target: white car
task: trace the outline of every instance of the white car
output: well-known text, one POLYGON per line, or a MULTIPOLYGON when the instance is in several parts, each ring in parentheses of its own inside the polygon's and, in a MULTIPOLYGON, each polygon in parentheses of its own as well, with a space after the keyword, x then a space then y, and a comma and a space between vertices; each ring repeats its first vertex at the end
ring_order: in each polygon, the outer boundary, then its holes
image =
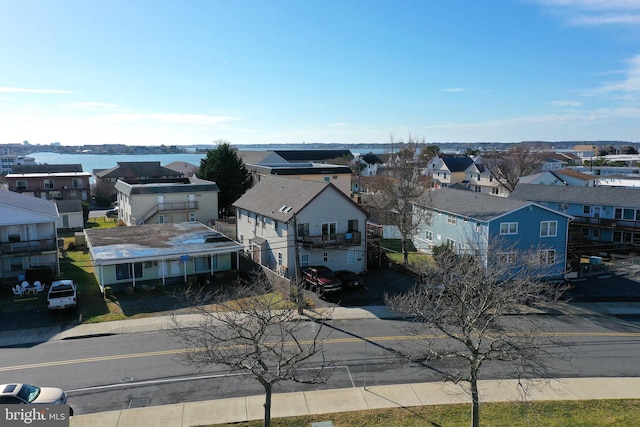
POLYGON ((62 389, 53 387, 38 387, 30 384, 22 383, 13 383, 9 384, 4 384, 0 385, 0 404, 67 404, 67 395, 62 389))

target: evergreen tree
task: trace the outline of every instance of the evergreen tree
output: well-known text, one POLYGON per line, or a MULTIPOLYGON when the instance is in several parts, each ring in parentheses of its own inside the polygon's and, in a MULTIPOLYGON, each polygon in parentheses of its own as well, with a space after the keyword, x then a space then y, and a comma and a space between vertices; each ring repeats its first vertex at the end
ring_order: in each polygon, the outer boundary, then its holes
POLYGON ((215 182, 220 190, 218 198, 218 209, 220 218, 231 216, 235 213, 231 204, 244 194, 251 184, 251 177, 244 164, 228 141, 217 141, 218 147, 213 150, 207 150, 207 154, 205 158, 201 160, 199 177, 208 180, 215 182))

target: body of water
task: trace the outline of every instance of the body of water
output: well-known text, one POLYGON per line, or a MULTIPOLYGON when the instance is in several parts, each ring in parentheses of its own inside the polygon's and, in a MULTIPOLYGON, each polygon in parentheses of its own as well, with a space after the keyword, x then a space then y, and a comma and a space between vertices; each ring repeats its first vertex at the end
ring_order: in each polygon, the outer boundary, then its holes
MULTIPOLYGON (((127 154, 118 155, 116 154, 63 154, 52 152, 36 152, 28 155, 34 158, 36 163, 57 164, 81 164, 83 167, 83 171, 92 173, 96 169, 108 169, 117 166, 117 162, 159 161, 162 166, 177 161, 185 162, 199 166, 202 159, 206 157, 206 153, 164 154, 145 154, 141 155, 127 154)), ((365 151, 361 150, 352 150, 352 152, 361 153, 365 153, 372 152, 376 154, 385 153, 384 149, 366 149, 365 151)), ((265 146, 265 152, 274 148, 265 146)), ((251 148, 252 151, 258 151, 254 148, 251 148)))
POLYGON ((159 161, 162 166, 177 161, 185 162, 200 166, 200 160, 206 157, 205 153, 198 154, 194 153, 184 154, 173 154, 119 155, 113 155, 107 154, 103 155, 93 154, 63 154, 51 152, 30 153, 28 156, 34 158, 36 163, 57 164, 82 164, 83 171, 92 173, 96 169, 107 169, 116 167, 118 162, 131 162, 154 161, 159 161))

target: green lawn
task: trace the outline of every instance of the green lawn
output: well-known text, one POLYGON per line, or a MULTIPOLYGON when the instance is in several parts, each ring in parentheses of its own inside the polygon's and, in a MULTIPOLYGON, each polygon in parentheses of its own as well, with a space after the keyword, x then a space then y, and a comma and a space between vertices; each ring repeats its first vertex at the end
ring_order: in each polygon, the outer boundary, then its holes
MULTIPOLYGON (((591 400, 587 401, 563 401, 516 403, 482 403, 480 419, 482 427, 525 427, 536 426, 555 427, 636 426, 640 425, 640 400, 591 400)), ((272 419, 271 427, 291 427, 308 426, 313 422, 332 421, 334 427, 417 427, 430 426, 453 427, 470 425, 470 405, 456 404, 375 410, 272 419)), ((218 425, 216 427, 258 427, 263 425, 263 421, 253 421, 248 423, 238 423, 218 425)))

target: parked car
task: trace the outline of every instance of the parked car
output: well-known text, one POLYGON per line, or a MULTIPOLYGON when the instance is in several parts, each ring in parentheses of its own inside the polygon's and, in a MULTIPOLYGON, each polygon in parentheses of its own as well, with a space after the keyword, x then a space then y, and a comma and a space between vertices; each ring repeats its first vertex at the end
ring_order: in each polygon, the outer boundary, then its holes
POLYGON ((47 299, 49 310, 58 310, 68 308, 75 308, 77 303, 77 292, 75 284, 72 280, 66 279, 68 280, 61 280, 52 282, 48 292, 47 299))
POLYGON ((313 291, 320 295, 337 294, 342 291, 342 282, 340 278, 336 276, 332 270, 325 266, 310 266, 302 269, 303 277, 306 283, 311 289, 313 291))
POLYGON ((339 270, 335 271, 335 275, 340 278, 345 289, 353 289, 360 288, 364 286, 364 282, 362 277, 351 271, 347 270, 339 270))
POLYGON ((67 395, 62 389, 53 387, 38 387, 34 385, 23 383, 13 383, 9 384, 4 384, 0 385, 0 404, 67 404, 67 395))
POLYGON ((106 217, 111 218, 116 218, 119 216, 118 209, 118 207, 107 210, 105 213, 106 217))

